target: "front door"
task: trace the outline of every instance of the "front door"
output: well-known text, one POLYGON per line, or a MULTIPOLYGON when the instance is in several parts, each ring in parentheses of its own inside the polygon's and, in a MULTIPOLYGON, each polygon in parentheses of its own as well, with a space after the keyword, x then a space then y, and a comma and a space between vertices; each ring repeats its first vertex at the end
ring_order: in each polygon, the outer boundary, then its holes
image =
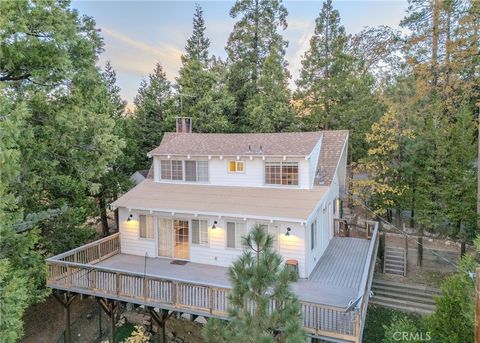
POLYGON ((174 258, 179 259, 189 259, 189 222, 186 220, 173 220, 174 232, 174 258))
POLYGON ((158 223, 158 255, 164 257, 179 259, 189 259, 189 221, 187 220, 169 219, 159 218, 158 223))

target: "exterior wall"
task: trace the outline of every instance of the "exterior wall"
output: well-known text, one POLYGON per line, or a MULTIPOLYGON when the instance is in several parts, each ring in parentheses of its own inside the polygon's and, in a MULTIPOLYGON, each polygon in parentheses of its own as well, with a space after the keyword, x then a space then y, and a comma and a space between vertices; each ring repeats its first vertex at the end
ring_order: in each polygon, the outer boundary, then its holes
POLYGON ((347 171, 348 146, 348 140, 345 146, 340 159, 336 174, 337 179, 339 183, 340 190, 340 194, 346 196, 348 193, 348 184, 349 186, 347 171))
MULTIPOLYGON (((229 267, 235 259, 241 255, 242 249, 226 248, 226 221, 245 222, 247 232, 257 223, 266 224, 276 226, 277 231, 278 251, 284 259, 294 259, 298 261, 300 277, 306 277, 307 274, 305 252, 305 227, 299 223, 276 222, 273 223, 239 219, 223 219, 203 217, 198 216, 194 219, 206 219, 209 223, 209 246, 191 245, 191 234, 189 235, 190 255, 189 261, 197 263, 201 263, 220 266, 229 267), (217 220, 216 228, 212 230, 211 226, 214 220, 217 220), (287 227, 291 227, 290 236, 285 235, 287 227)), ((121 252, 125 254, 139 255, 144 256, 146 252, 150 258, 158 256, 157 249, 157 242, 158 236, 157 229, 155 229, 155 238, 150 240, 139 238, 138 215, 143 212, 135 211, 130 212, 124 208, 119 208, 120 233, 121 237, 121 252), (133 216, 132 220, 126 221, 131 213, 133 216)), ((152 213, 156 216, 166 218, 173 219, 172 215, 159 213, 152 213)), ((174 218, 192 220, 194 216, 178 215, 174 218)), ((144 212, 144 214, 149 214, 149 212, 144 212)))
POLYGON ((133 211, 131 212, 124 208, 119 208, 119 218, 121 242, 121 252, 127 254, 138 255, 143 256, 147 253, 149 257, 156 256, 156 249, 155 240, 143 239, 139 237, 139 227, 138 214, 133 211), (133 216, 132 220, 126 221, 131 213, 133 216))
MULTIPOLYGON (((218 157, 213 157, 208 161, 209 169, 209 180, 208 184, 214 185, 229 186, 254 187, 277 187, 281 188, 290 187, 301 188, 306 189, 311 188, 310 171, 310 162, 304 158, 287 158, 286 162, 298 162, 299 166, 299 186, 269 185, 265 184, 264 163, 270 161, 284 161, 280 158, 266 158, 265 161, 260 157, 256 157, 252 159, 248 157, 240 158, 240 161, 244 161, 245 172, 241 173, 231 173, 228 169, 228 161, 237 160, 236 156, 232 157, 225 156, 222 160, 218 157)), ((155 156, 153 161, 154 171, 154 178, 155 182, 186 183, 181 181, 160 180, 160 168, 159 157, 155 156)), ((191 156, 191 160, 206 160, 205 157, 198 158, 191 156)), ((200 184, 205 184, 205 182, 201 182, 200 184)), ((318 159, 318 153, 316 158, 318 159)), ((182 158, 185 160, 188 158, 182 158)))

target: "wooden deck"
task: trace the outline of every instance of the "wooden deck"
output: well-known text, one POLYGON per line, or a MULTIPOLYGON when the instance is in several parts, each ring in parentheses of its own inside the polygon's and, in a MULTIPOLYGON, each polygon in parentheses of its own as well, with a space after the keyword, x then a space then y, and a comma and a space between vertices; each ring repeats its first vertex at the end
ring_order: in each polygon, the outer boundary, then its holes
MULTIPOLYGON (((51 258, 47 260, 47 286, 52 288, 172 310, 219 318, 228 319, 228 295, 230 291, 230 285, 227 274, 227 268, 189 262, 184 265, 171 264, 169 259, 137 256, 122 254, 120 250, 119 235, 117 234, 51 258)), ((332 341, 342 341, 359 342, 362 334, 378 241, 377 227, 371 240, 337 237, 333 238, 309 279, 301 279, 292 286, 301 303, 305 330, 309 335, 332 341)))

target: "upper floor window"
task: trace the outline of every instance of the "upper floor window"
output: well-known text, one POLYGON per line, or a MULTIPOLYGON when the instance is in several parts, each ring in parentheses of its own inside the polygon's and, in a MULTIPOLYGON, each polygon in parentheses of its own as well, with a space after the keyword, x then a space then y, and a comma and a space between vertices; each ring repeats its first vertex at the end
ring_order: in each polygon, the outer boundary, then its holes
POLYGON ((208 161, 204 161, 188 160, 184 161, 180 160, 161 160, 161 179, 166 180, 182 180, 190 182, 208 182, 208 161))
POLYGON ((298 162, 265 162, 265 184, 284 185, 298 185, 298 162))
POLYGON ((244 161, 229 161, 229 172, 234 173, 244 173, 245 170, 244 165, 244 161))

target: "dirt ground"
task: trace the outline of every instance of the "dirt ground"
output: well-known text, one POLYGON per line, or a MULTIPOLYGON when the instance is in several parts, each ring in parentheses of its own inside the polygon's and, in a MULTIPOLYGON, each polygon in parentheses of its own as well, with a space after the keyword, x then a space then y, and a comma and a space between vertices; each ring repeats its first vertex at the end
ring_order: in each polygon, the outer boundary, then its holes
MULTIPOLYGON (((22 343, 64 343, 63 332, 65 328, 64 312, 63 307, 52 295, 43 302, 30 307, 26 312, 24 316, 24 326, 25 336, 19 341, 22 343)), ((78 296, 71 305, 71 321, 72 339, 74 343, 89 343, 100 342, 104 338, 108 338, 110 325, 110 319, 104 313, 99 311, 97 303, 91 298, 84 298, 83 300, 78 296), (99 316, 100 312, 102 316, 101 319, 102 335, 100 337, 99 316)), ((166 328, 167 341, 174 343, 203 343, 204 341, 201 335, 202 324, 183 318, 178 319, 173 316, 167 321, 166 328)), ((151 342, 160 342, 160 337, 154 335, 151 342)))

